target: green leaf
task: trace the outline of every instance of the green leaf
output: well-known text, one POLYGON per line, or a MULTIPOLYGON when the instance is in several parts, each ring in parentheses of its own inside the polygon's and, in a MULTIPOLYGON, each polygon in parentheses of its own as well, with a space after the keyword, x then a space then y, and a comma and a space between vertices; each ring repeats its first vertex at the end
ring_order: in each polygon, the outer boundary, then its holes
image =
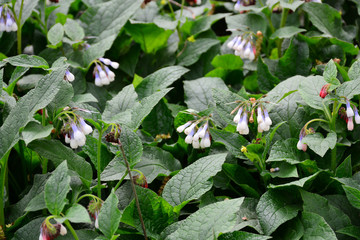
POLYGON ((301 220, 304 227, 304 234, 303 239, 306 240, 316 239, 321 240, 337 240, 336 236, 334 232, 329 225, 325 222, 324 218, 320 216, 315 213, 304 211, 302 214, 301 220))
POLYGON ((18 67, 20 66, 16 67, 11 76, 11 79, 9 80, 9 84, 6 90, 9 94, 10 95, 12 95, 15 87, 16 86, 18 81, 30 68, 28 67, 18 67))
POLYGON ((324 73, 323 74, 325 81, 331 84, 336 85, 340 85, 340 81, 337 78, 337 68, 333 60, 331 59, 327 64, 325 67, 324 73))
POLYGON ((227 87, 223 81, 219 78, 213 78, 205 77, 194 80, 188 81, 183 81, 184 83, 185 98, 185 102, 189 108, 194 109, 200 111, 204 110, 211 106, 213 102, 212 97, 212 93, 211 89, 215 88, 220 89, 227 89, 227 87))
POLYGON ((344 185, 342 186, 346 194, 346 196, 353 207, 360 209, 360 190, 346 185, 344 185))
POLYGON ((126 173, 127 170, 124 162, 120 156, 121 155, 118 155, 108 164, 102 172, 101 175, 101 180, 104 181, 110 181, 119 180, 123 178, 123 177, 127 172, 126 173))
POLYGON ((283 8, 288 8, 295 12, 296 9, 304 3, 303 1, 299 0, 280 0, 280 6, 283 8))
POLYGON ((261 57, 258 58, 257 71, 259 88, 263 91, 269 91, 274 88, 274 86, 278 84, 280 81, 277 77, 273 76, 270 72, 267 65, 264 63, 261 57))
POLYGON ((266 158, 269 153, 269 150, 272 145, 272 142, 275 135, 277 131, 282 125, 286 123, 287 122, 280 122, 276 124, 268 134, 266 134, 265 141, 266 139, 265 148, 263 152, 262 157, 263 159, 267 159, 266 158))
POLYGON ((326 84, 323 77, 319 76, 309 76, 311 77, 304 78, 300 84, 299 88, 299 92, 303 100, 311 107, 317 109, 322 110, 324 109, 323 100, 319 95, 322 87, 326 84))
POLYGON ((352 170, 351 155, 349 155, 337 168, 335 172, 335 176, 339 178, 351 178, 352 176, 352 170))
POLYGON ((36 139, 44 138, 50 135, 51 132, 53 128, 53 126, 51 125, 42 126, 42 125, 36 122, 29 122, 21 133, 22 138, 25 142, 26 146, 27 145, 32 141, 36 139))
POLYGON ((301 178, 303 179, 298 180, 283 184, 277 185, 276 185, 271 184, 267 187, 273 189, 280 188, 278 189, 291 187, 293 186, 296 186, 307 189, 310 184, 314 181, 321 172, 319 171, 312 175, 307 177, 301 178))
POLYGON ((48 40, 52 45, 56 45, 62 41, 64 34, 64 26, 59 23, 58 23, 53 26, 52 26, 48 32, 47 36, 48 40))
POLYGON ((257 184, 257 183, 252 176, 248 173, 247 169, 235 164, 232 164, 224 163, 222 167, 226 175, 238 185, 239 185, 247 196, 255 198, 260 198, 259 191, 257 184))
POLYGON ((302 190, 300 192, 304 203, 303 207, 304 211, 315 213, 323 217, 325 221, 329 224, 334 231, 338 230, 347 226, 351 225, 351 221, 349 217, 343 212, 338 208, 330 204, 327 199, 317 194, 310 193, 302 190))
POLYGON ((238 14, 230 16, 228 16, 225 18, 227 25, 229 29, 238 29, 246 31, 250 31, 256 34, 259 30, 263 33, 265 33, 267 26, 267 22, 263 16, 259 14, 251 13, 245 13, 243 14, 238 14))
POLYGON ((286 38, 290 38, 295 35, 302 32, 306 31, 307 30, 303 29, 293 26, 287 26, 280 28, 275 31, 270 37, 270 39, 275 39, 279 38, 282 39, 286 38))
POLYGON ((29 17, 30 17, 32 12, 38 4, 38 1, 40 0, 24 0, 22 1, 16 1, 15 8, 15 10, 16 14, 19 18, 20 14, 21 3, 23 3, 23 6, 21 20, 21 24, 22 26, 29 17))
POLYGON ((55 166, 59 166, 64 160, 67 160, 67 165, 69 169, 74 171, 78 173, 81 179, 85 185, 89 186, 92 179, 92 171, 91 167, 89 163, 85 161, 85 159, 76 154, 75 154, 73 150, 65 146, 58 140, 53 140, 39 139, 31 142, 28 146, 31 149, 37 152, 42 156, 49 159, 53 162, 55 166))
POLYGON ((60 68, 53 71, 48 75, 44 76, 39 82, 36 88, 24 96, 18 101, 16 105, 11 111, 9 115, 5 120, 3 124, 0 129, 0 160, 8 150, 18 141, 19 135, 19 129, 26 126, 27 123, 31 121, 34 113, 38 110, 47 106, 53 99, 59 90, 60 84, 64 81, 63 78, 65 74, 65 68, 60 68))
POLYGON ((184 239, 182 240, 194 239, 201 240, 217 238, 220 233, 232 232, 238 223, 239 219, 238 213, 239 209, 245 198, 236 198, 211 204, 204 207, 192 214, 183 221, 177 229, 165 238, 167 240, 177 240, 184 239))
MULTIPOLYGON (((92 6, 83 14, 82 14, 80 19, 84 24, 84 28, 86 36, 96 36, 96 42, 100 42, 102 40, 110 37, 111 42, 115 39, 118 34, 127 21, 140 6, 143 0, 111 0, 111 1, 102 3, 98 5, 92 6)), ((109 49, 103 49, 103 53, 104 52, 109 49)))
POLYGON ((16 84, 18 91, 22 91, 21 92, 30 90, 34 88, 42 77, 44 76, 40 74, 31 74, 24 76, 18 80, 16 84))
POLYGON ((183 66, 189 66, 197 62, 202 54, 206 52, 212 47, 219 43, 219 41, 215 39, 205 38, 200 38, 202 39, 198 39, 194 42, 188 42, 185 48, 185 49, 178 58, 178 65, 183 66))
POLYGON ((98 102, 98 100, 90 93, 83 93, 85 94, 80 94, 74 95, 72 101, 75 103, 79 103, 94 102, 98 102))
POLYGON ((66 220, 67 218, 70 222, 75 223, 90 223, 91 225, 91 221, 89 215, 89 214, 86 208, 79 204, 74 204, 76 205, 71 206, 66 212, 65 216, 63 218, 59 218, 55 219, 59 222, 62 222, 66 220))
POLYGON ((14 66, 29 67, 37 68, 41 68, 48 69, 49 67, 48 63, 42 58, 38 56, 32 55, 21 54, 16 56, 7 58, 2 61, 4 61, 9 63, 14 66))
MULTIPOLYGON (((133 131, 125 125, 124 124, 121 128, 120 140, 123 145, 125 155, 131 167, 133 166, 141 160, 141 158, 143 151, 142 142, 138 135, 133 131)), ((122 154, 119 155, 120 159, 123 159, 122 154)))
POLYGON ((334 9, 329 4, 308 3, 303 5, 302 9, 308 14, 310 20, 313 24, 316 27, 322 32, 329 36, 335 37, 346 41, 350 41, 353 37, 348 33, 343 30, 342 24, 342 20, 341 15, 338 10, 334 9))
POLYGON ((31 221, 25 225, 20 228, 16 231, 13 239, 16 240, 23 240, 34 239, 38 239, 40 234, 40 227, 42 223, 45 219, 45 217, 40 217, 42 218, 37 218, 31 221))
POLYGON ((168 38, 174 32, 170 30, 165 30, 159 27, 153 23, 134 23, 132 24, 127 24, 125 27, 126 31, 131 35, 135 42, 139 43, 143 51, 148 54, 152 54, 156 53, 160 49, 166 47, 168 38))
POLYGON ((283 192, 269 189, 266 193, 262 195, 257 206, 256 211, 258 214, 260 223, 266 235, 269 235, 275 231, 279 226, 287 221, 296 217, 300 208, 299 206, 291 202, 291 199, 283 192))
POLYGON ((232 54, 226 54, 222 55, 219 55, 214 58, 213 59, 211 63, 215 68, 220 68, 228 70, 238 70, 242 68, 243 64, 243 62, 241 58, 232 54))
POLYGON ((225 160, 226 154, 215 154, 198 159, 197 161, 185 168, 181 170, 173 177, 166 184, 162 195, 164 199, 168 201, 171 205, 176 206, 198 198, 200 197, 209 190, 210 190, 213 184, 211 177, 215 176, 220 170, 221 172, 221 167, 225 160))
POLYGON ((207 15, 196 19, 196 20, 192 25, 190 35, 195 35, 201 33, 210 29, 212 24, 225 17, 231 15, 228 13, 220 13, 218 14, 207 15))
POLYGON ((78 22, 70 18, 67 18, 64 28, 66 34, 70 39, 74 41, 81 40, 83 39, 85 35, 84 30, 79 24, 78 22))
POLYGON ((252 233, 246 232, 238 231, 236 232, 228 233, 220 235, 218 239, 221 240, 245 240, 243 239, 250 240, 265 240, 273 238, 269 236, 265 236, 252 233))
POLYGON ((342 84, 337 88, 337 95, 339 96, 343 96, 349 99, 352 99, 355 95, 359 95, 360 93, 360 79, 356 79, 358 80, 349 81, 342 84))
POLYGON ((358 239, 360 239, 360 227, 356 226, 350 226, 343 228, 336 231, 337 233, 341 233, 348 236, 358 239))
MULTIPOLYGON (((147 234, 149 236, 155 239, 160 239, 160 234, 164 229, 175 221, 176 217, 173 210, 172 206, 150 189, 143 188, 136 186, 136 190, 139 199, 139 203, 147 234)), ((141 224, 136 206, 133 200, 130 205, 125 209, 121 220, 122 222, 134 227, 139 231, 142 232, 141 224)))
POLYGON ((142 158, 140 162, 136 164, 135 168, 141 171, 146 177, 148 183, 151 183, 156 177, 160 175, 167 176, 173 172, 181 169, 181 165, 179 161, 173 157, 170 153, 161 149, 162 148, 147 146, 149 147, 144 147, 142 158))
POLYGON ((302 237, 304 233, 304 228, 300 219, 298 215, 297 217, 281 225, 276 232, 272 234, 272 235, 274 239, 285 240, 289 239, 294 240, 300 240, 302 237))
POLYGON ((241 151, 241 147, 244 146, 248 145, 249 143, 243 136, 237 133, 232 133, 225 130, 221 130, 213 128, 210 128, 211 137, 212 137, 215 142, 218 142, 223 143, 227 150, 236 157, 243 156, 243 154, 241 151))
POLYGON ((286 162, 280 162, 273 164, 272 167, 278 167, 279 169, 279 171, 275 172, 271 172, 269 173, 271 177, 276 178, 274 177, 285 178, 291 178, 293 177, 298 178, 298 172, 296 166, 290 164, 286 162))
POLYGON ((302 143, 304 143, 308 145, 310 149, 320 156, 323 157, 330 147, 331 150, 335 147, 337 139, 337 136, 335 132, 330 132, 325 139, 322 135, 323 134, 317 133, 305 136, 302 141, 302 143))
POLYGON ((35 211, 41 210, 46 208, 47 206, 46 207, 45 196, 44 198, 45 194, 46 193, 42 192, 41 193, 37 195, 32 199, 26 207, 24 211, 30 212, 35 211))
POLYGON ((171 114, 171 112, 168 108, 167 105, 163 99, 162 99, 152 110, 148 115, 143 121, 142 126, 145 131, 149 133, 154 137, 160 134, 169 134, 173 132, 173 118, 171 114))
POLYGON ((360 74, 360 60, 356 60, 351 66, 348 71, 348 75, 350 79, 351 80, 355 80, 359 78, 360 74))
POLYGON ((119 226, 121 215, 121 213, 117 206, 118 204, 118 200, 117 196, 113 193, 111 193, 103 204, 100 210, 99 217, 98 215, 99 221, 99 228, 102 233, 108 238, 109 238, 110 240, 117 230, 119 226))
POLYGON ((153 94, 159 90, 162 90, 168 87, 181 77, 183 75, 189 71, 189 70, 183 67, 179 66, 171 66, 169 67, 163 68, 155 72, 143 79, 143 81, 136 87, 136 91, 139 96, 140 99, 142 99, 149 96, 153 94))
POLYGON ((68 169, 66 161, 63 161, 54 171, 51 176, 46 183, 45 188, 45 196, 44 194, 46 205, 50 213, 54 215, 60 215, 64 207, 67 202, 66 196, 70 189, 70 182, 71 178, 68 174, 68 169))
POLYGON ((291 164, 295 164, 300 162, 304 153, 301 152, 303 151, 299 151, 296 147, 298 140, 296 139, 288 139, 286 140, 280 140, 278 141, 272 146, 269 157, 266 161, 266 162, 270 162, 285 161, 291 164))

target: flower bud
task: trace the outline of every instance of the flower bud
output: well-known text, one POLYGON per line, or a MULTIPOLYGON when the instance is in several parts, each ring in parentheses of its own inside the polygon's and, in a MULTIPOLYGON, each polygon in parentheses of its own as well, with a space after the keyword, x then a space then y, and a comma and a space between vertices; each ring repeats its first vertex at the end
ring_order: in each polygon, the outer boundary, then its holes
POLYGON ((320 94, 319 92, 319 96, 322 98, 325 98, 326 96, 329 92, 328 93, 330 86, 330 84, 325 84, 321 89, 320 94))
POLYGON ((186 128, 193 122, 189 121, 188 122, 182 125, 177 128, 177 132, 181 133, 182 132, 186 129, 184 128, 186 128))
POLYGON ((352 131, 354 128, 353 117, 349 117, 347 123, 347 127, 348 131, 352 131))

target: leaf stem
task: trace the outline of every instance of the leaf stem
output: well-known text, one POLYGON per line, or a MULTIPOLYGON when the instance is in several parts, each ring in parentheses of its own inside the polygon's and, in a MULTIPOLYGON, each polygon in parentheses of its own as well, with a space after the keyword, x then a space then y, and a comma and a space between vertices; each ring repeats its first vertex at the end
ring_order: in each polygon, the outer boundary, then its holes
POLYGON ((21 54, 22 50, 22 26, 21 21, 23 8, 24 2, 24 0, 22 0, 21 3, 19 15, 17 19, 16 20, 18 28, 17 33, 17 50, 18 54, 21 54))
POLYGON ((0 159, 0 165, 1 169, 0 170, 0 228, 1 226, 4 232, 6 227, 5 222, 5 212, 4 199, 5 185, 7 176, 8 166, 8 160, 10 153, 11 150, 10 150, 2 157, 4 158, 0 159))
POLYGON ((136 192, 134 181, 132 180, 132 176, 129 163, 128 163, 124 150, 123 146, 121 142, 120 138, 118 139, 119 147, 120 149, 125 162, 130 179, 131 184, 135 199, 136 206, 138 211, 139 217, 141 224, 145 240, 149 239, 147 237, 147 236, 144 222, 142 216, 139 202, 137 193, 136 192))
POLYGON ((102 140, 101 142, 102 136, 102 130, 100 130, 99 133, 98 141, 97 146, 97 176, 98 182, 97 187, 98 197, 101 198, 101 148, 102 140))
POLYGON ((76 200, 76 204, 77 203, 82 199, 86 197, 90 197, 94 199, 96 199, 100 201, 101 201, 103 200, 94 195, 90 194, 85 194, 83 195, 76 200))
POLYGON ((128 173, 128 171, 127 169, 124 175, 119 181, 115 187, 114 190, 115 191, 119 188, 122 182, 128 173))
MULTIPOLYGON (((333 109, 332 116, 330 124, 330 129, 335 132, 336 132, 336 121, 338 114, 338 109, 341 105, 341 103, 338 107, 338 102, 336 99, 333 104, 333 109)), ((335 174, 335 172, 337 165, 337 148, 335 143, 335 147, 331 150, 331 169, 335 174)))
POLYGON ((65 220, 64 222, 65 224, 72 234, 75 240, 79 240, 79 239, 75 231, 71 225, 69 221, 70 220, 65 220))
MULTIPOLYGON (((280 25, 280 29, 284 27, 286 23, 286 21, 288 14, 289 10, 288 8, 284 8, 282 12, 281 20, 280 25)), ((278 57, 279 59, 282 55, 281 49, 282 45, 283 39, 278 39, 277 43, 278 53, 278 57)))

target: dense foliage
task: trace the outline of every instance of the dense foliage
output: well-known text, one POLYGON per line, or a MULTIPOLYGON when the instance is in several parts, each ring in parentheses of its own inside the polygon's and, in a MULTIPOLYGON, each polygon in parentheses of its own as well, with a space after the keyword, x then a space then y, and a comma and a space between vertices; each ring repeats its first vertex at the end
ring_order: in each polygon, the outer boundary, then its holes
POLYGON ((309 240, 360 239, 360 133, 358 108, 360 103, 360 63, 357 59, 359 52, 360 1, 330 0, 240 0, 236 1, 190 0, 0 0, 0 239, 132 239, 197 239, 259 239, 309 240))

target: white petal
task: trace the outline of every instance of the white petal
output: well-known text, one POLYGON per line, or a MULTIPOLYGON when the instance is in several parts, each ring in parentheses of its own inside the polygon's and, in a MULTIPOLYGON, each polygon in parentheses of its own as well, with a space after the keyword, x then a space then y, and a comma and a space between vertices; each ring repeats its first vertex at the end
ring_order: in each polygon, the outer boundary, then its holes
POLYGON ((115 62, 111 62, 111 64, 110 64, 112 68, 117 69, 118 69, 119 65, 119 63, 115 62))

